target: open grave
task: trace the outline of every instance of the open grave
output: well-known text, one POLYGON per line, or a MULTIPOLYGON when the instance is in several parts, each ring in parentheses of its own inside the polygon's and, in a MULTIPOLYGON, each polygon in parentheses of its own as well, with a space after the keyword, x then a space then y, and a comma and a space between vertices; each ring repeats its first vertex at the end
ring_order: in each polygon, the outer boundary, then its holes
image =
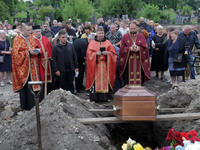
MULTIPOLYGON (((170 128, 173 128, 178 131, 183 132, 183 131, 187 132, 192 129, 200 133, 199 128, 200 119, 190 120, 156 121, 139 121, 110 124, 95 124, 85 125, 79 122, 76 118, 113 117, 113 112, 99 113, 90 112, 89 109, 112 109, 113 102, 107 103, 92 103, 86 100, 71 94, 70 92, 59 89, 51 92, 40 104, 40 108, 42 136, 42 146, 44 150, 117 150, 121 149, 121 145, 130 137, 141 144, 144 148, 147 146, 153 148, 170 145, 165 140, 167 133, 170 128)), ((35 107, 30 111, 25 111, 23 115, 19 116, 14 116, 11 120, 5 121, 1 121, 0 132, 0 150, 6 150, 22 149, 25 150, 34 150, 38 149, 37 138, 37 127, 35 113, 35 107)), ((169 84, 165 83, 161 85, 160 81, 152 80, 145 85, 149 90, 157 92, 157 104, 162 108, 184 108, 181 113, 198 113, 200 109, 200 80, 191 80, 181 84, 176 88, 172 90, 169 90, 169 84)))

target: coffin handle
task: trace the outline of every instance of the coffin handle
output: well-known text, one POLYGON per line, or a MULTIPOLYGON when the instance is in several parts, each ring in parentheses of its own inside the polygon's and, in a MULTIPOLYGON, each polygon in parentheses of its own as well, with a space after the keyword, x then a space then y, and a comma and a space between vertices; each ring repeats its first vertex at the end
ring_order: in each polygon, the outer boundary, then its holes
POLYGON ((113 105, 113 109, 114 111, 121 110, 121 107, 113 105))

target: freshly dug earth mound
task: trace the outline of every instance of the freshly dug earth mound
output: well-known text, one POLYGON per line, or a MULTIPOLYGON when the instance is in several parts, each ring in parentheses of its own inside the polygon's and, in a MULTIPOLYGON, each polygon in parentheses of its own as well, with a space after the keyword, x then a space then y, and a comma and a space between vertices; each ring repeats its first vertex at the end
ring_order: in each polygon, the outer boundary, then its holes
MULTIPOLYGON (((117 149, 110 144, 110 133, 104 125, 82 125, 75 119, 78 118, 95 117, 95 115, 87 111, 88 108, 95 108, 91 103, 77 97, 73 95, 69 92, 62 90, 57 90, 52 92, 40 103, 40 107, 42 138, 42 146, 44 150, 115 150, 117 149)), ((37 129, 35 111, 35 107, 31 111, 27 111, 16 119, 11 120, 11 122, 6 124, 5 126, 1 126, 0 131, 0 149, 3 150, 15 150, 13 149, 22 150, 38 150, 37 137, 37 129)))
MULTIPOLYGON (((182 113, 196 113, 200 112, 200 80, 189 80, 189 81, 181 83, 180 85, 173 90, 170 90, 170 91, 159 96, 158 95, 157 102, 161 108, 185 108, 185 111, 182 113)), ((172 128, 180 132, 187 132, 191 130, 196 130, 199 136, 200 134, 200 120, 178 120, 178 118, 177 117, 177 121, 172 121, 156 122, 154 127, 156 136, 155 136, 157 140, 160 145, 169 145, 169 143, 164 141, 166 137, 169 129, 172 128)))
MULTIPOLYGON (((87 111, 91 108, 112 108, 113 102, 107 103, 92 103, 77 97, 66 91, 61 90, 57 90, 51 92, 40 104, 41 123, 42 133, 42 144, 44 150, 112 150, 121 149, 121 145, 130 137, 143 145, 144 147, 149 146, 152 148, 166 146, 170 144, 165 141, 169 128, 173 128, 178 131, 183 132, 187 132, 192 129, 197 131, 200 136, 200 120, 191 120, 152 122, 136 122, 117 124, 109 124, 105 126, 100 124, 94 125, 84 125, 79 123, 75 118, 83 118, 107 116, 114 116, 111 114, 93 114, 87 111)), ((160 108, 185 108, 184 113, 199 112, 200 110, 200 80, 190 80, 184 83, 181 83, 178 87, 173 90, 169 90, 171 85, 165 81, 157 80, 159 79, 152 78, 150 82, 145 83, 145 87, 157 94, 157 105, 160 105, 160 108)), ((38 149, 37 138, 37 130, 35 112, 35 107, 30 111, 26 111, 20 116, 13 117, 12 120, 6 121, 2 121, 0 127, 0 150, 6 150, 22 149, 25 150, 34 150, 38 149)), ((8 103, 4 103, 0 104, 0 108, 2 108, 8 103)), ((7 104, 12 105, 12 103, 7 104)))

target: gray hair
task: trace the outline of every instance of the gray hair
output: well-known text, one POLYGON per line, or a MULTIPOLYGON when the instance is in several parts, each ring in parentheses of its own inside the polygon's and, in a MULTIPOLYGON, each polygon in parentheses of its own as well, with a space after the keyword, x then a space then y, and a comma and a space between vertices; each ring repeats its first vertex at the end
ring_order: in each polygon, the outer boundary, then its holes
POLYGON ((152 20, 148 21, 154 23, 154 21, 152 20))
POLYGON ((33 26, 30 24, 26 23, 22 23, 21 28, 21 30, 25 30, 27 26, 33 26))
POLYGON ((163 31, 163 26, 159 25, 158 24, 157 29, 162 29, 163 31))
POLYGON ((0 30, 0 35, 4 33, 6 34, 7 33, 3 30, 0 30))
POLYGON ((176 29, 177 30, 172 31, 171 34, 179 35, 180 31, 176 29))
POLYGON ((94 34, 90 34, 90 36, 89 34, 87 38, 93 40, 94 40, 95 36, 94 34))
POLYGON ((52 21, 58 23, 57 20, 54 20, 52 21))
POLYGON ((187 25, 183 27, 185 28, 183 29, 188 28, 191 30, 192 30, 192 27, 189 25, 187 25))
POLYGON ((110 26, 115 25, 113 26, 117 27, 115 23, 111 23, 110 26))

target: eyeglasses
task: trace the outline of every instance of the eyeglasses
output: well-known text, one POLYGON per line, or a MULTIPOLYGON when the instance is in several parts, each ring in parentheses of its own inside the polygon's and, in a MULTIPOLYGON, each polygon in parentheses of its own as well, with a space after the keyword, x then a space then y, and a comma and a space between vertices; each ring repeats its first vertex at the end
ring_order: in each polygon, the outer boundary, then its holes
POLYGON ((48 26, 44 26, 42 27, 46 27, 48 26))

